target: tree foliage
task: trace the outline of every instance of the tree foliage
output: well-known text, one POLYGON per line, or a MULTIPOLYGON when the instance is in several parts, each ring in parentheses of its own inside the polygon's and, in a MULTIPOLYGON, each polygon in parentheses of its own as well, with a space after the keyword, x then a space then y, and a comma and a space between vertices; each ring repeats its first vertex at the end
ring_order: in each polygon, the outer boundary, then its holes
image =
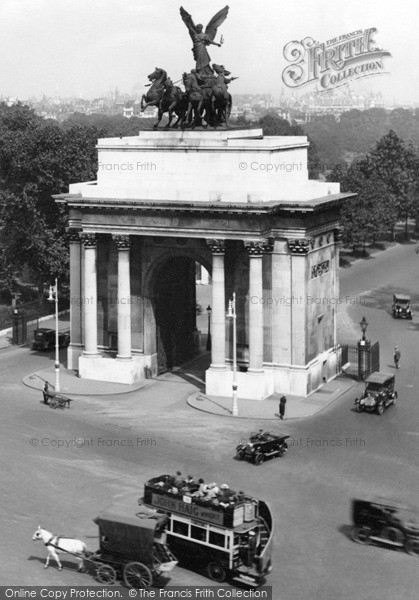
POLYGON ((0 277, 10 289, 12 282, 11 273, 19 273, 26 266, 34 282, 41 286, 43 282, 59 277, 65 279, 68 275, 68 260, 66 228, 67 218, 66 209, 55 203, 52 195, 68 191, 69 183, 93 179, 95 175, 97 131, 94 127, 73 126, 65 129, 51 121, 46 121, 39 117, 29 108, 20 104, 10 107, 3 104, 0 108, 0 217, 2 225, 1 242, 2 251, 0 265, 0 277))
POLYGON ((401 139, 412 142, 415 146, 419 146, 419 109, 411 110, 400 108, 389 111, 382 108, 372 108, 364 111, 351 110, 342 114, 339 120, 330 115, 317 118, 302 125, 304 130, 317 145, 320 163, 325 166, 323 170, 330 169, 338 163, 352 162, 353 158, 363 158, 377 142, 392 129, 401 139))
MULTIPOLYGON (((296 124, 292 125, 287 121, 278 116, 276 112, 270 111, 258 121, 263 130, 265 136, 305 136, 306 134, 300 126, 296 124)), ((317 147, 313 140, 308 137, 310 145, 308 149, 308 165, 309 177, 312 179, 317 179, 319 172, 319 160, 317 151, 317 147)))
POLYGON ((419 158, 413 146, 405 142, 392 130, 379 140, 375 146, 364 158, 354 162, 347 170, 340 165, 336 166, 328 178, 331 181, 340 181, 342 192, 349 191, 357 193, 357 197, 346 202, 342 210, 343 239, 350 247, 363 246, 368 242, 377 240, 386 231, 393 231, 396 224, 401 219, 405 220, 407 238, 407 218, 416 216, 418 209, 419 158))

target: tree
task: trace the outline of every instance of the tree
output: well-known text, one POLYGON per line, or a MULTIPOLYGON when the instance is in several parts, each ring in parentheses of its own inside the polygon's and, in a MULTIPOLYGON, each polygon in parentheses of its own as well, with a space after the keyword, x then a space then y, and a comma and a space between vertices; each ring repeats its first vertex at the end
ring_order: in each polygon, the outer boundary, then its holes
MULTIPOLYGON (((303 130, 299 125, 292 125, 287 121, 278 116, 276 112, 270 110, 266 115, 259 120, 259 125, 262 127, 264 135, 269 136, 304 136, 306 135, 303 130)), ((313 179, 317 179, 319 172, 319 161, 316 144, 309 138, 308 139, 310 144, 308 150, 308 165, 309 177, 313 179)))
POLYGON ((53 122, 49 122, 37 117, 31 109, 18 105, 11 107, 0 105, 0 217, 2 224, 2 264, 7 265, 9 281, 11 271, 18 274, 26 266, 34 282, 41 288, 44 282, 57 277, 65 280, 68 275, 68 258, 66 228, 67 220, 66 208, 56 203, 51 195, 68 191, 68 184, 82 180, 90 180, 95 177, 97 130, 91 127, 76 126, 66 129, 53 122))
POLYGON ((384 182, 375 177, 367 178, 363 171, 364 165, 362 160, 350 167, 346 173, 338 166, 331 175, 331 179, 340 181, 342 192, 352 191, 358 195, 346 201, 341 212, 341 222, 343 229, 343 242, 353 248, 362 246, 364 251, 367 243, 376 241, 392 225, 395 215, 391 210, 392 204, 390 191, 384 182))
POLYGON ((407 144, 391 129, 388 134, 381 138, 374 149, 367 155, 363 165, 363 171, 368 179, 374 178, 383 182, 389 190, 394 203, 396 218, 405 222, 405 230, 406 240, 408 236, 408 219, 415 216, 417 212, 419 172, 419 158, 412 144, 407 144))

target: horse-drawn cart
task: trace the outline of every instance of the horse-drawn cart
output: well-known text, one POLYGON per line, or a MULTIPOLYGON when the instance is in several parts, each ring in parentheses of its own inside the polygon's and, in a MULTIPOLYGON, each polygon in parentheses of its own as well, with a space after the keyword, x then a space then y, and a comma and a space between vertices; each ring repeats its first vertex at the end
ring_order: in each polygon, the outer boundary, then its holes
POLYGON ((171 571, 177 565, 177 560, 166 545, 165 522, 155 518, 143 518, 127 516, 108 511, 100 514, 94 521, 99 527, 100 547, 98 551, 86 557, 88 562, 93 563, 98 581, 105 584, 112 584, 118 579, 124 582, 126 586, 133 588, 143 588, 151 585, 154 579, 163 573, 171 571))
POLYGON ((44 403, 49 405, 50 407, 55 409, 58 408, 66 408, 64 407, 70 408, 71 399, 57 392, 52 390, 47 390, 49 391, 44 392, 44 403))

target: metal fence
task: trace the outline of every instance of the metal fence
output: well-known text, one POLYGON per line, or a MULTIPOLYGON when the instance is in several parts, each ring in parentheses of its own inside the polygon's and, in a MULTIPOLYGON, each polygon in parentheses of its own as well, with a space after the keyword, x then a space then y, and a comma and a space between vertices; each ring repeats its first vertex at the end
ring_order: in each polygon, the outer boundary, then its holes
POLYGON ((363 345, 360 341, 356 344, 347 344, 341 346, 341 361, 340 368, 348 375, 362 381, 371 373, 379 370, 380 366, 380 355, 379 342, 372 344, 367 339, 363 345))

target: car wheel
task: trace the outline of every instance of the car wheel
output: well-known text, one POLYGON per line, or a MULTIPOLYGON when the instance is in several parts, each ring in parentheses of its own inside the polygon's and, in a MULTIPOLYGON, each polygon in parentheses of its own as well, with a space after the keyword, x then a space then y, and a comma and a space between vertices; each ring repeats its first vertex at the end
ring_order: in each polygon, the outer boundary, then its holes
POLYGON ((244 458, 244 451, 242 450, 237 450, 236 453, 236 460, 243 460, 244 458))
POLYGON ((220 563, 216 562, 212 562, 207 565, 206 571, 208 576, 211 580, 218 582, 216 583, 221 583, 225 581, 227 576, 227 573, 224 567, 220 563))
POLYGON ((362 412, 362 408, 359 402, 357 402, 356 401, 355 406, 357 412, 362 412))
POLYGON ((396 527, 385 527, 381 533, 381 537, 385 540, 390 542, 399 544, 403 544, 405 540, 405 535, 401 530, 396 527))
POLYGON ((256 465, 260 465, 264 460, 264 455, 260 452, 256 454, 254 458, 254 464, 256 465))
POLYGON ((406 541, 405 546, 405 551, 409 554, 413 556, 419 557, 419 539, 417 538, 415 539, 411 538, 406 541))
POLYGON ((378 415, 380 415, 381 416, 384 412, 384 407, 383 403, 379 403, 377 407, 377 411, 378 415))
POLYGON ((283 457, 286 453, 288 448, 288 446, 285 442, 279 449, 279 457, 283 457))
POLYGON ((354 527, 352 530, 351 535, 352 539, 357 543, 365 545, 370 543, 370 538, 371 532, 369 528, 365 527, 354 527))

